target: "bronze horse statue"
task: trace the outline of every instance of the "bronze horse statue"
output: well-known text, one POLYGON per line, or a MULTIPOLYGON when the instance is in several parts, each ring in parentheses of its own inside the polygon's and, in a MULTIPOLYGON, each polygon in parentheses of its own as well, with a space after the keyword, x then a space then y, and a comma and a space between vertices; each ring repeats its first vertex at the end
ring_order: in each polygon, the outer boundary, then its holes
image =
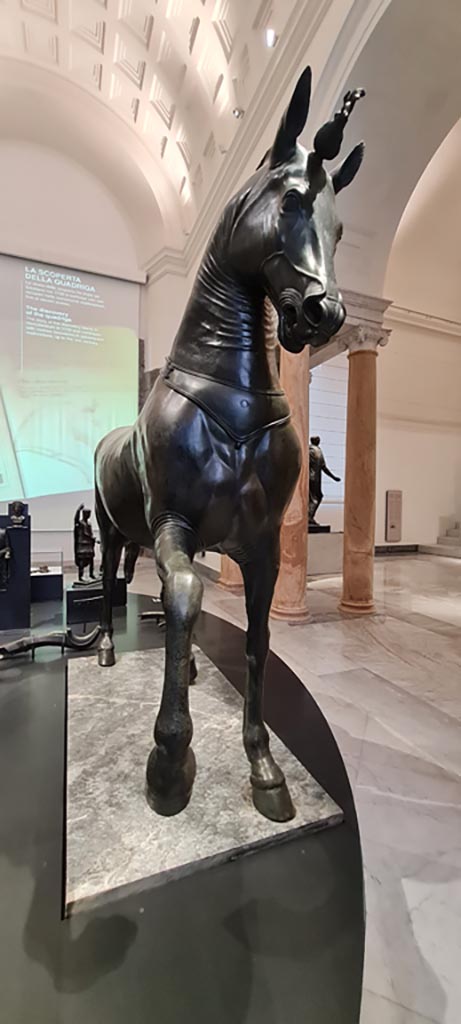
POLYGON ((154 731, 155 743, 147 762, 147 799, 158 814, 178 814, 189 802, 195 774, 189 696, 192 632, 201 608, 203 584, 194 566, 194 555, 204 549, 227 554, 239 564, 243 573, 248 621, 246 653, 248 672, 244 711, 243 742, 250 765, 253 802, 262 814, 276 821, 288 821, 295 813, 283 773, 272 757, 262 711, 263 681, 269 642, 268 618, 279 568, 279 536, 283 516, 292 496, 300 470, 300 448, 279 379, 274 353, 265 349, 263 305, 268 296, 279 314, 279 343, 291 353, 325 345, 344 322, 345 311, 335 278, 334 253, 342 231, 334 196, 353 180, 363 157, 361 143, 332 175, 324 168, 324 161, 338 155, 347 118, 364 90, 348 93, 340 112, 317 132, 312 153, 296 142, 306 123, 310 100, 311 72, 308 67, 300 78, 272 146, 256 172, 226 206, 204 256, 170 356, 133 427, 114 430, 99 443, 95 457, 96 508, 103 553, 103 608, 98 656, 100 666, 114 665, 112 594, 120 556, 126 542, 153 549, 161 582, 166 625, 166 657, 163 693, 154 731))

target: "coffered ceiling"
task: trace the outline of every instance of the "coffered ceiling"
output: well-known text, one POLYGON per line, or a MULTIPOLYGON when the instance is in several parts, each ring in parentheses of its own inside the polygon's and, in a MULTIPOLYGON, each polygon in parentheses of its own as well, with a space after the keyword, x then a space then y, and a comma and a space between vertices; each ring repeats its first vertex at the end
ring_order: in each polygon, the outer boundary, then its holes
POLYGON ((187 234, 223 156, 227 151, 273 53, 265 43, 265 30, 270 27, 279 37, 296 3, 292 0, 0 0, 0 55, 54 73, 57 96, 63 79, 77 86, 101 102, 133 131, 155 161, 156 173, 165 176, 177 199, 183 231, 187 234))

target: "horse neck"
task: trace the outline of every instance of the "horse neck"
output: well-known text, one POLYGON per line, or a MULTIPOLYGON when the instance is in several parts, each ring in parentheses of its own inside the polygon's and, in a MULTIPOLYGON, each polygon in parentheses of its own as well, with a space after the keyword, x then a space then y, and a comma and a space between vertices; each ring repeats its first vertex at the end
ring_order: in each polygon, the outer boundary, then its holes
POLYGON ((264 326, 264 291, 240 278, 226 266, 212 243, 201 265, 188 304, 173 345, 171 360, 175 365, 187 371, 203 375, 244 389, 262 391, 280 391, 273 343, 266 345, 264 326))

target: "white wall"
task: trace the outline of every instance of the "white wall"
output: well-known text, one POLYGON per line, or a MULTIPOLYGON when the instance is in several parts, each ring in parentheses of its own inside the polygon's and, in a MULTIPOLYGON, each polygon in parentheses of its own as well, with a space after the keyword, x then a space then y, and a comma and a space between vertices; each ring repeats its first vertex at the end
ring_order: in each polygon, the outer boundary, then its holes
POLYGON ((51 149, 30 143, 8 140, 0 143, 0 252, 79 269, 136 279, 140 278, 135 246, 123 213, 101 181, 71 159, 51 149))
MULTIPOLYGON (((0 142, 0 252, 71 268, 136 280, 142 280, 135 246, 125 213, 102 182, 73 159, 45 146, 11 139, 0 142)), ((72 524, 75 509, 82 500, 92 508, 94 503, 93 492, 83 492, 78 494, 36 498, 30 502, 33 530, 32 542, 33 550, 62 550, 66 561, 73 560, 72 524)), ((6 512, 7 505, 0 506, 6 512)))
POLYGON ((384 543, 385 489, 401 489, 403 493, 403 543, 435 543, 437 536, 456 520, 461 521, 461 295, 459 285, 461 266, 459 239, 461 231, 461 206, 459 202, 459 180, 461 168, 461 122, 458 122, 445 139, 423 174, 403 214, 393 245, 386 272, 385 293, 396 305, 395 313, 390 309, 388 321, 392 331, 389 344, 378 356, 378 435, 377 542, 384 543))
POLYGON ((324 498, 316 517, 319 524, 330 525, 333 532, 343 531, 344 511, 344 488, 347 404, 348 362, 346 354, 342 354, 313 369, 309 393, 309 435, 320 435, 321 445, 329 469, 336 475, 341 477, 340 483, 336 483, 324 475, 322 482, 324 498))
POLYGON ((403 490, 403 522, 402 543, 419 544, 432 543, 456 520, 461 520, 461 325, 459 337, 443 334, 435 329, 429 331, 418 325, 405 325, 394 322, 390 343, 378 356, 378 451, 377 474, 377 543, 385 543, 385 493, 387 489, 403 490))
POLYGON ((145 340, 145 361, 146 369, 161 367, 169 354, 189 296, 191 279, 178 275, 167 273, 158 280, 143 286, 141 317, 141 335, 145 340))

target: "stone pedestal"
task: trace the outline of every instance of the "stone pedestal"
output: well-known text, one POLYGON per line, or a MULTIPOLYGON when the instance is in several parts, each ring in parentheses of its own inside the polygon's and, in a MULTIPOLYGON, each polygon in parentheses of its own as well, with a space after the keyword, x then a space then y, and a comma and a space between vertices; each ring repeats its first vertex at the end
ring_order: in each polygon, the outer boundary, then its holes
POLYGON ((352 329, 346 340, 349 351, 349 368, 344 516, 343 590, 340 606, 341 611, 366 614, 374 611, 373 593, 376 487, 376 383, 377 371, 376 364, 378 347, 387 341, 386 331, 360 326, 352 329))
POLYGON ((271 612, 273 618, 297 622, 306 622, 309 617, 306 589, 307 583, 309 453, 308 440, 309 421, 308 414, 309 386, 309 351, 307 347, 302 354, 290 354, 281 348, 281 364, 280 373, 281 383, 287 395, 292 415, 292 421, 301 445, 303 462, 301 472, 295 492, 285 517, 281 533, 281 564, 271 612))
POLYGON ((197 762, 197 774, 190 803, 182 813, 172 817, 159 817, 149 808, 145 796, 145 764, 152 745, 152 726, 161 697, 164 674, 164 650, 147 650, 118 655, 116 666, 109 670, 99 668, 95 657, 71 660, 68 667, 67 822, 66 849, 66 905, 68 914, 88 907, 87 899, 99 902, 119 895, 148 888, 174 878, 303 834, 307 845, 309 832, 333 826, 343 821, 343 812, 274 733, 270 733, 273 753, 286 775, 297 816, 288 823, 275 823, 261 816, 253 807, 249 782, 250 769, 242 744, 243 701, 224 676, 198 647, 194 648, 199 677, 191 692, 191 710, 194 723, 193 746, 197 762))
POLYGON ((310 530, 309 538, 308 576, 335 575, 340 574, 342 570, 343 556, 343 534, 338 532, 330 533, 312 533, 310 530))

